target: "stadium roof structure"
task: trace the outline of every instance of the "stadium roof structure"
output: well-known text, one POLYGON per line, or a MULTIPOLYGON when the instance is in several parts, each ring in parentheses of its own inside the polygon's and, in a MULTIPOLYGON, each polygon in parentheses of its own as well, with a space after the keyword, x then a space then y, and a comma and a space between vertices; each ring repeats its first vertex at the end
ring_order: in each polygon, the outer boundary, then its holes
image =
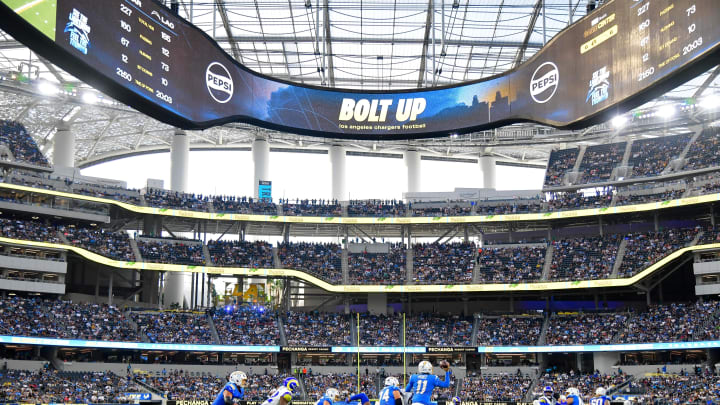
MULTIPOLYGON (((241 1, 217 0, 178 0, 179 14, 212 36, 230 55, 251 69, 270 76, 295 82, 328 87, 385 90, 432 87, 486 78, 509 70, 531 57, 559 32, 585 15, 588 0, 443 0, 439 1, 381 0, 267 0, 241 1)), ((174 129, 107 98, 32 52, 10 36, 0 31, 0 117, 18 120, 26 125, 46 155, 52 155, 52 140, 58 125, 71 125, 76 135, 76 164, 81 167, 109 159, 170 149, 174 129), (16 76, 25 77, 30 81, 15 80, 16 76)), ((578 142, 601 143, 627 133, 657 136, 683 132, 693 123, 709 119, 694 113, 677 117, 675 123, 664 120, 634 120, 620 133, 608 123, 580 131, 559 130, 532 124, 515 125, 495 130, 442 138, 393 142, 344 141, 287 134, 238 123, 191 133, 191 149, 246 149, 258 135, 289 148, 307 149, 332 144, 342 144, 368 153, 399 152, 410 147, 440 158, 461 158, 489 154, 511 162, 534 165, 544 165, 552 148, 578 142)), ((650 112, 657 104, 682 102, 716 87, 718 70, 714 69, 637 110, 650 112)))

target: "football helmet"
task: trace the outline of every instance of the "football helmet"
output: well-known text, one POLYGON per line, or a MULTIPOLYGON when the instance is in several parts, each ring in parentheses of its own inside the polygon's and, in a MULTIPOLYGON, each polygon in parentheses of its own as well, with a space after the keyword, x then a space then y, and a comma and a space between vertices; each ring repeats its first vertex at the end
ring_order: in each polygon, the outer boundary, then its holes
POLYGON ((418 372, 422 374, 428 374, 432 373, 433 366, 432 365, 429 361, 424 360, 419 363, 418 368, 418 372))
POLYGON ((235 371, 231 373, 229 377, 229 381, 241 387, 246 387, 247 385, 248 378, 245 372, 241 371, 235 371))

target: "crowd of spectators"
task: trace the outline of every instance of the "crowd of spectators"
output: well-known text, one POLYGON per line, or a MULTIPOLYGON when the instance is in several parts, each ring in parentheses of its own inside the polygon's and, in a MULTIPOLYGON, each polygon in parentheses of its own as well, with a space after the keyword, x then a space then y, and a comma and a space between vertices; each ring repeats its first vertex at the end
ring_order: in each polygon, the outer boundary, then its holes
POLYGON ((138 240, 137 245, 145 262, 170 263, 190 265, 200 265, 204 264, 202 244, 198 241, 198 243, 185 243, 180 241, 138 240))
POLYGON ((371 253, 365 252, 348 254, 348 264, 350 284, 404 284, 406 277, 406 251, 403 244, 397 243, 389 246, 389 253, 371 253))
POLYGON ((357 392, 363 392, 372 398, 377 397, 377 387, 375 377, 367 374, 360 376, 360 388, 358 388, 358 375, 349 373, 330 373, 326 374, 305 374, 302 376, 307 391, 307 395, 310 400, 315 401, 322 397, 328 388, 336 388, 341 394, 342 400, 357 392))
POLYGON ((214 399, 222 387, 227 383, 227 379, 222 378, 203 373, 201 376, 193 376, 180 370, 173 370, 161 376, 140 376, 138 379, 147 385, 151 386, 168 400, 203 400, 214 399))
POLYGON ((620 241, 617 234, 604 237, 591 237, 564 239, 552 242, 554 248, 553 259, 550 270, 550 279, 559 281, 574 280, 601 279, 611 276, 620 241))
MULTIPOLYGON (((41 167, 51 167, 46 157, 42 154, 33 138, 22 124, 17 122, 6 120, 0 120, 0 143, 7 147, 15 161, 41 167)), ((3 159, 8 159, 10 156, 0 156, 3 159)))
POLYGON ((472 346, 473 319, 470 317, 466 317, 458 315, 444 315, 424 313, 406 316, 406 343, 410 346, 472 346))
POLYGON ((625 248, 625 252, 618 273, 618 277, 629 277, 641 271, 660 260, 660 259, 673 252, 688 245, 693 241, 700 229, 700 227, 690 228, 667 229, 662 231, 654 232, 634 233, 626 236, 627 243, 625 248))
POLYGON ((467 375, 464 379, 459 394, 460 398, 482 402, 522 402, 534 379, 524 375, 511 374, 491 375, 482 375, 472 372, 467 375))
POLYGON ((418 207, 417 204, 412 208, 412 215, 420 217, 432 217, 455 216, 464 216, 473 215, 473 208, 469 203, 447 202, 448 203, 436 204, 424 204, 424 206, 418 207))
POLYGON ((226 309, 222 308, 216 309, 212 314, 213 322, 220 340, 222 344, 241 345, 263 345, 270 344, 275 345, 280 343, 279 330, 276 312, 263 308, 265 307, 241 306, 237 307, 233 306, 226 309))
POLYGON ((269 215, 278 215, 277 205, 268 199, 255 199, 251 197, 219 196, 210 197, 214 211, 218 213, 233 213, 246 214, 269 215))
POLYGON ((364 313, 360 315, 359 334, 361 346, 396 346, 402 344, 401 334, 403 330, 402 317, 399 315, 376 315, 364 313))
POLYGON ((625 327, 628 319, 628 315, 624 313, 594 314, 590 313, 577 314, 576 313, 566 313, 554 315, 550 319, 546 337, 547 344, 552 345, 602 344, 607 344, 614 343, 616 335, 622 331, 625 327))
POLYGON ((572 371, 565 373, 545 373, 541 375, 538 383, 535 387, 534 394, 538 395, 542 395, 542 390, 547 386, 553 387, 554 391, 563 393, 569 388, 577 388, 580 392, 582 398, 590 398, 595 397, 595 392, 598 387, 602 387, 609 389, 624 384, 630 377, 625 374, 606 375, 598 372, 591 374, 586 374, 578 373, 572 371))
POLYGON ((146 336, 151 343, 176 343, 199 344, 207 344, 214 343, 210 326, 206 315, 187 312, 165 311, 159 312, 135 312, 131 315, 138 326, 142 335, 146 336))
POLYGON ((294 203, 290 200, 282 200, 281 198, 280 202, 282 205, 283 215, 290 216, 309 216, 332 217, 338 217, 342 216, 342 207, 337 200, 309 199, 303 199, 305 200, 296 199, 294 203))
POLYGON ((651 404, 660 403, 676 404, 681 403, 713 404, 720 401, 720 377, 703 374, 695 374, 693 375, 685 373, 680 375, 670 374, 658 374, 637 380, 632 383, 633 387, 641 392, 646 402, 651 404))
POLYGON ((208 202, 209 200, 207 196, 198 195, 167 190, 153 189, 147 189, 144 198, 147 205, 153 207, 178 209, 198 211, 208 211, 208 202))
POLYGON ((685 166, 682 170, 693 170, 716 166, 718 165, 717 155, 720 148, 720 127, 710 127, 703 130, 703 132, 690 147, 685 157, 685 166))
POLYGON ((78 228, 73 226, 63 227, 58 227, 58 229, 72 245, 84 248, 96 253, 116 260, 125 261, 136 261, 131 248, 128 234, 125 232, 112 232, 104 229, 88 228, 78 228))
POLYGON ((528 246, 509 247, 495 246, 490 246, 479 250, 478 256, 479 270, 479 281, 482 283, 519 283, 539 280, 541 278, 544 266, 546 253, 546 247, 528 246))
POLYGON ((578 147, 577 148, 567 149, 552 151, 549 160, 544 183, 545 187, 560 186, 564 184, 565 178, 565 174, 574 168, 579 151, 578 147))
POLYGON ((513 200, 497 200, 490 203, 483 203, 475 205, 476 215, 502 215, 524 213, 533 213, 542 212, 545 208, 546 204, 542 198, 538 197, 539 198, 525 198, 513 200))
POLYGON ((49 226, 37 221, 14 220, 12 219, 0 218, 0 226, 2 230, 2 236, 8 238, 33 241, 55 243, 61 243, 56 230, 53 226, 49 226))
POLYGON ((129 323, 125 315, 117 308, 103 304, 75 303, 68 301, 33 298, 22 298, 14 296, 0 301, 0 335, 28 336, 73 339, 115 341, 137 341, 138 337, 133 326, 129 323))
POLYGON ((333 243, 316 243, 300 242, 298 243, 281 243, 278 247, 278 255, 283 267, 291 269, 302 270, 314 275, 331 283, 338 284, 342 284, 342 265, 341 261, 342 249, 340 245, 333 243))
POLYGON ((606 144, 591 146, 586 149, 583 159, 578 170, 582 173, 582 183, 595 183, 609 180, 613 170, 622 160, 627 144, 626 142, 620 142, 618 143, 606 144))
POLYGON ((572 210, 581 209, 606 207, 610 205, 613 197, 612 190, 600 191, 602 190, 597 190, 595 195, 586 195, 582 193, 569 192, 565 193, 553 193, 551 197, 548 201, 548 210, 551 211, 572 210))
POLYGON ((350 334, 351 328, 348 315, 336 313, 306 312, 288 312, 283 318, 286 340, 289 345, 326 346, 331 346, 335 345, 344 346, 349 346, 352 342, 350 334))
POLYGON ((478 320, 477 337, 477 341, 478 345, 495 346, 532 345, 537 345, 542 330, 543 320, 541 317, 533 316, 504 316, 495 318, 482 318, 478 320))
POLYGON ((219 240, 208 242, 207 246, 210 254, 210 258, 214 266, 230 266, 256 268, 275 268, 273 258, 272 247, 269 243, 262 241, 251 242, 245 241, 228 241, 219 240))
POLYGON ((654 305, 646 310, 630 316, 622 334, 616 340, 625 343, 672 342, 687 341, 717 340, 720 336, 720 302, 711 301, 685 304, 677 303, 666 305, 654 305))
POLYGON ((0 371, 0 402, 7 403, 67 403, 79 404, 102 403, 135 403, 134 399, 127 397, 127 393, 144 392, 129 376, 121 377, 109 372, 61 372, 47 367, 37 371, 15 370, 8 370, 0 371))
POLYGON ((684 134, 682 135, 670 136, 658 138, 638 140, 634 141, 631 148, 631 154, 628 163, 632 168, 632 173, 631 177, 648 177, 660 175, 665 169, 671 161, 678 158, 686 146, 690 139, 690 135, 684 134))
POLYGON ((351 200, 347 208, 349 217, 402 217, 407 216, 407 211, 410 207, 405 205, 404 201, 394 200, 351 200))
POLYGON ((456 242, 441 244, 436 243, 426 244, 417 244, 413 245, 414 252, 413 281, 419 284, 448 283, 453 284, 468 283, 472 282, 472 275, 475 264, 476 246, 471 242, 456 242))
POLYGON ((618 206, 639 204, 653 202, 662 202, 682 198, 686 191, 684 187, 679 189, 671 189, 656 193, 646 194, 618 194, 615 204, 618 206))

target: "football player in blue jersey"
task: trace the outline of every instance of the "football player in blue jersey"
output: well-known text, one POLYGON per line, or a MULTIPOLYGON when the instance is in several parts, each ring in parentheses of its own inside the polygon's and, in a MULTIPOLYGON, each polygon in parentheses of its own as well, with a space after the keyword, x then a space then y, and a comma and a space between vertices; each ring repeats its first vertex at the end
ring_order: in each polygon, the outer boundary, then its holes
POLYGON ((451 371, 448 363, 444 361, 443 368, 445 371, 445 376, 444 381, 432 373, 432 364, 428 361, 421 361, 418 366, 418 370, 419 374, 412 375, 408 384, 405 389, 405 391, 412 394, 412 404, 427 405, 437 405, 431 399, 434 388, 437 387, 446 388, 450 386, 451 380, 451 371))
POLYGON ((217 396, 212 405, 226 405, 232 404, 236 401, 242 400, 244 396, 244 389, 247 385, 248 379, 246 374, 242 371, 235 371, 230 374, 228 383, 226 383, 221 392, 217 396))
POLYGON ((379 405, 403 405, 403 397, 400 390, 399 386, 399 382, 397 378, 392 376, 390 376, 385 379, 385 387, 380 391, 379 398, 379 405))
POLYGON ((568 388, 566 392, 566 397, 567 405, 584 405, 584 404, 579 391, 578 388, 568 388))
POLYGON ((340 392, 334 388, 330 388, 326 390, 326 391, 323 397, 320 398, 316 403, 316 405, 332 405, 339 400, 340 396, 340 392))
POLYGON ((606 396, 606 389, 603 387, 598 387, 596 390, 596 396, 591 399, 590 400, 590 404, 593 405, 609 405, 611 401, 610 398, 606 396))

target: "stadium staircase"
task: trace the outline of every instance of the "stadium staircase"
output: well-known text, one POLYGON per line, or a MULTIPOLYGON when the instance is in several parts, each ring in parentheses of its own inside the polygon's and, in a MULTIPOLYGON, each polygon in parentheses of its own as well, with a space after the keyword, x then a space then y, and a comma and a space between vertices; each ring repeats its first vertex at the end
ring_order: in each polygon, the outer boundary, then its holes
POLYGON ((301 398, 302 398, 307 401, 313 399, 309 398, 308 391, 306 387, 304 375, 300 374, 297 376, 299 376, 298 381, 299 381, 301 398))
POLYGON ((550 243, 548 243, 543 270, 541 278, 541 281, 546 281, 549 279, 550 271, 552 264, 552 260, 554 252, 554 246, 550 243))
POLYGON ((696 235, 692 241, 687 245, 689 246, 693 246, 697 245, 704 235, 704 231, 700 230, 696 235))
POLYGON ((351 340, 352 346, 358 347, 359 346, 358 337, 357 321, 353 319, 351 315, 348 315, 349 319, 349 322, 351 326, 351 340))
POLYGON ((274 267, 279 269, 283 268, 281 261, 279 258, 278 252, 278 248, 275 246, 273 246, 272 249, 273 261, 274 267))
POLYGON ((212 335, 214 344, 222 344, 222 342, 220 338, 214 323, 213 317, 208 314, 205 315, 205 316, 210 327, 211 335, 212 335))
POLYGON ((618 274, 624 258, 628 241, 627 239, 623 238, 618 248, 617 254, 614 262, 613 267, 610 278, 617 278, 618 274))
POLYGON ((148 337, 147 336, 141 335, 141 332, 139 327, 137 323, 133 320, 132 315, 131 317, 132 311, 129 310, 125 311, 123 315, 124 315, 127 321, 131 326, 136 334, 144 341, 149 341, 148 337), (142 339, 143 337, 144 336, 144 339, 142 339))
POLYGON ((210 213, 216 213, 216 211, 213 204, 211 199, 210 198, 207 202, 207 206, 209 214, 210 213))
POLYGON ((132 238, 129 238, 129 240, 130 246, 134 256, 138 262, 144 262, 144 260, 138 247, 136 239, 132 238))
POLYGON ((611 387, 607 390, 607 395, 612 395, 618 393, 624 388, 632 383, 635 379, 635 377, 631 375, 628 379, 621 384, 611 387))
POLYGON ((414 266, 414 250, 411 245, 406 251, 406 284, 411 285, 409 284, 414 284, 413 278, 414 266))
POLYGON ((477 346, 478 337, 477 337, 479 325, 479 314, 478 316, 477 314, 473 316, 473 326, 471 338, 471 345, 473 346, 477 346))
POLYGON ((208 247, 207 244, 203 243, 202 246, 203 255, 205 260, 205 264, 209 266, 213 266, 214 264, 213 260, 208 247))
POLYGON ((541 332, 538 338, 537 345, 545 345, 547 342, 547 335, 549 328, 550 320, 550 316, 546 316, 543 321, 543 326, 542 324, 541 332))
MULTIPOLYGON (((620 167, 627 167, 630 158, 632 154, 632 148, 634 141, 633 139, 629 139, 627 142, 626 149, 624 153, 623 158, 621 162, 620 167)), ((630 176, 625 176, 628 177, 630 176)))
POLYGON ((672 171, 678 172, 684 165, 685 159, 691 147, 701 135, 703 131, 703 126, 698 126, 690 128, 695 132, 681 153, 678 158, 668 163, 666 167, 661 173, 661 175, 666 174, 672 171))
POLYGON ((287 339, 286 337, 284 323, 281 316, 278 315, 276 319, 278 326, 279 331, 280 343, 281 345, 286 346, 287 344, 287 339))
POLYGON ((57 233, 57 235, 59 239, 62 243, 68 245, 72 245, 62 232, 58 230, 57 233))
POLYGON ((524 398, 525 402, 530 403, 532 403, 534 399, 533 397, 534 397, 533 393, 539 381, 540 376, 539 372, 536 376, 531 382, 526 393, 524 398))
POLYGON ((341 264, 342 276, 343 284, 347 285, 348 283, 349 285, 349 254, 347 249, 342 249, 341 252, 341 264))
POLYGON ((140 201, 140 205, 143 206, 147 206, 147 203, 144 197, 144 194, 142 193, 140 193, 139 197, 140 201))

